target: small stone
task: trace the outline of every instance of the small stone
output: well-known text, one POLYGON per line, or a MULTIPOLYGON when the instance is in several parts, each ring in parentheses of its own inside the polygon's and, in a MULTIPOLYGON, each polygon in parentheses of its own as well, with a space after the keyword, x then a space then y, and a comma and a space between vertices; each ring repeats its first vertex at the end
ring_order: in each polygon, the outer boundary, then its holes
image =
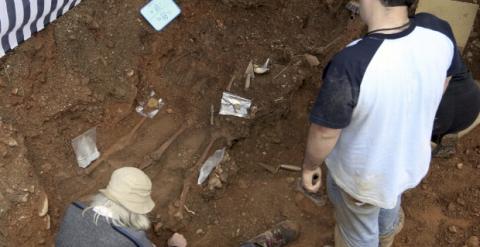
POLYGON ((457 233, 458 231, 457 227, 454 225, 452 225, 448 227, 448 231, 452 233, 457 233))
POLYGON ((14 139, 15 138, 9 137, 6 144, 11 147, 13 147, 18 146, 18 142, 14 139))
POLYGON ((84 19, 86 23, 88 28, 92 30, 98 30, 100 27, 99 23, 94 19, 95 18, 89 15, 86 15, 84 19))
POLYGON ((50 230, 51 226, 51 222, 50 215, 47 214, 45 218, 46 226, 45 230, 46 228, 46 230, 50 230))
POLYGON ((35 187, 36 186, 33 185, 29 186, 28 191, 28 192, 33 194, 35 191, 35 187))
POLYGON ((174 113, 173 109, 169 108, 165 111, 169 114, 170 114, 174 113))
POLYGON ((128 77, 132 77, 135 73, 136 72, 132 69, 131 69, 127 71, 127 75, 128 77))
POLYGON ((208 188, 211 190, 219 189, 222 188, 222 183, 220 179, 218 177, 214 176, 213 177, 209 179, 208 184, 208 188))
POLYGON ((19 91, 19 88, 14 88, 11 90, 11 94, 15 96, 18 95, 19 91))
POLYGON ((466 203, 465 200, 459 197, 458 199, 457 197, 457 203, 463 206, 465 206, 466 203))
POLYGON ((204 234, 204 233, 203 229, 198 229, 196 232, 197 236, 198 235, 204 234))
POLYGON ((306 60, 309 64, 310 66, 315 67, 320 65, 320 62, 316 56, 309 54, 305 54, 304 56, 306 60))
POLYGON ((18 201, 25 203, 28 201, 29 194, 28 193, 24 195, 20 198, 20 200, 18 201))
POLYGON ((475 48, 479 49, 480 47, 480 41, 476 40, 477 41, 472 42, 472 44, 475 48))
POLYGON ((183 235, 176 233, 174 234, 173 234, 171 238, 168 240, 167 245, 167 246, 171 247, 175 246, 176 247, 186 247, 187 245, 187 241, 183 235))
POLYGON ((296 179, 293 177, 287 177, 286 180, 288 183, 292 183, 295 182, 296 179))
POLYGON ((459 169, 463 169, 464 164, 463 163, 459 163, 455 166, 459 169))
POLYGON ((39 245, 44 245, 46 242, 47 241, 43 238, 41 238, 38 242, 39 245))
POLYGON ((450 202, 448 206, 448 211, 455 211, 456 209, 455 203, 451 202, 450 202))
POLYGON ((46 216, 48 212, 49 206, 48 198, 45 192, 43 192, 41 196, 42 200, 41 201, 41 205, 39 206, 38 213, 39 216, 42 217, 46 216))
POLYGON ((475 236, 472 236, 467 240, 466 245, 469 247, 480 247, 480 241, 479 237, 475 236))

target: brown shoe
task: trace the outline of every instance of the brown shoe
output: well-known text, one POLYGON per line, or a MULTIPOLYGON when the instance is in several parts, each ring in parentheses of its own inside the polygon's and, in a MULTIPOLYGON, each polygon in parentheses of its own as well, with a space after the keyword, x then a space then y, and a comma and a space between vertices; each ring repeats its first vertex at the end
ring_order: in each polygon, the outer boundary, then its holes
POLYGON ((248 241, 247 244, 253 244, 259 247, 282 247, 294 241, 298 238, 299 234, 299 227, 297 224, 290 221, 285 221, 276 225, 271 229, 263 233, 248 241))

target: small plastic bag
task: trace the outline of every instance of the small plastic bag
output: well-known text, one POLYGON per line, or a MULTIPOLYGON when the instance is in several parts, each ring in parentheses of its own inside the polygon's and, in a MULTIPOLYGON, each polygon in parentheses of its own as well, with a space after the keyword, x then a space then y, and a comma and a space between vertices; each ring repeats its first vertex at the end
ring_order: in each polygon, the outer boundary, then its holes
POLYGON ((248 112, 252 104, 251 100, 243 98, 239 96, 226 92, 224 92, 221 101, 221 108, 219 114, 222 115, 230 115, 244 118, 248 118, 248 112))
POLYGON ((149 96, 146 100, 146 101, 139 102, 139 104, 136 108, 136 112, 142 116, 144 117, 153 118, 158 114, 160 110, 165 104, 163 100, 163 99, 157 97, 155 92, 153 91, 152 90, 149 96))
POLYGON ((198 180, 198 185, 201 185, 208 177, 213 170, 213 169, 217 167, 219 163, 223 160, 225 153, 225 148, 217 150, 216 150, 214 154, 208 158, 202 166, 200 172, 198 180))
POLYGON ((85 168, 89 166, 91 162, 97 159, 101 155, 97 148, 96 143, 96 127, 90 129, 81 135, 77 137, 72 140, 72 144, 77 160, 78 164, 81 168, 85 168))

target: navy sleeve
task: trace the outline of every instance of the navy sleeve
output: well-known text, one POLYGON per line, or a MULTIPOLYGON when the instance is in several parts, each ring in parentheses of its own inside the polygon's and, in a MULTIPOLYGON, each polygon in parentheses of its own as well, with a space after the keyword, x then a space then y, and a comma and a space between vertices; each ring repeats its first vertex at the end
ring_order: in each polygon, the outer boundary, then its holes
POLYGON ((341 129, 347 127, 350 123, 351 119, 358 95, 355 91, 359 90, 354 88, 348 70, 344 64, 334 58, 327 66, 323 75, 323 82, 317 98, 310 115, 310 121, 318 125, 334 129, 341 129))
MULTIPOLYGON (((461 74, 466 70, 466 66, 463 62, 460 52, 458 48, 454 37, 453 36, 453 31, 452 34, 452 38, 454 45, 454 53, 451 64, 447 72, 447 77, 454 76, 461 74)), ((449 24, 447 24, 449 29, 450 29, 451 32, 451 28, 449 24)))
POLYGON ((440 32, 448 37, 452 41, 454 48, 454 53, 451 64, 447 72, 447 77, 453 76, 453 77, 462 75, 468 70, 462 59, 461 54, 457 46, 456 40, 452 29, 449 23, 431 14, 427 13, 420 13, 415 16, 415 21, 416 25, 434 30, 440 32))
POLYGON ((349 125, 360 94, 360 86, 367 68, 376 52, 383 42, 381 39, 372 39, 367 37, 363 39, 355 41, 340 52, 332 59, 325 69, 323 75, 323 82, 310 115, 310 121, 315 124, 329 128, 336 129, 343 129, 349 125))

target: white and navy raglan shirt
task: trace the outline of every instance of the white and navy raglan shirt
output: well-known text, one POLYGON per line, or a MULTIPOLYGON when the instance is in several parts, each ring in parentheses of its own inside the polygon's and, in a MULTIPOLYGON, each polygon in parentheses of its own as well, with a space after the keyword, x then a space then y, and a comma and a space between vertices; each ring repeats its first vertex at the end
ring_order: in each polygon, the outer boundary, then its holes
POLYGON ((357 200, 387 209, 394 208, 400 195, 406 190, 417 186, 428 170, 431 159, 430 141, 435 115, 443 94, 446 78, 464 68, 450 25, 446 22, 432 15, 423 13, 411 18, 411 24, 406 30, 393 34, 374 33, 352 43, 334 57, 324 70, 323 83, 310 117, 312 123, 333 129, 342 129, 340 137, 333 151, 325 160, 330 174, 339 187, 357 200))

